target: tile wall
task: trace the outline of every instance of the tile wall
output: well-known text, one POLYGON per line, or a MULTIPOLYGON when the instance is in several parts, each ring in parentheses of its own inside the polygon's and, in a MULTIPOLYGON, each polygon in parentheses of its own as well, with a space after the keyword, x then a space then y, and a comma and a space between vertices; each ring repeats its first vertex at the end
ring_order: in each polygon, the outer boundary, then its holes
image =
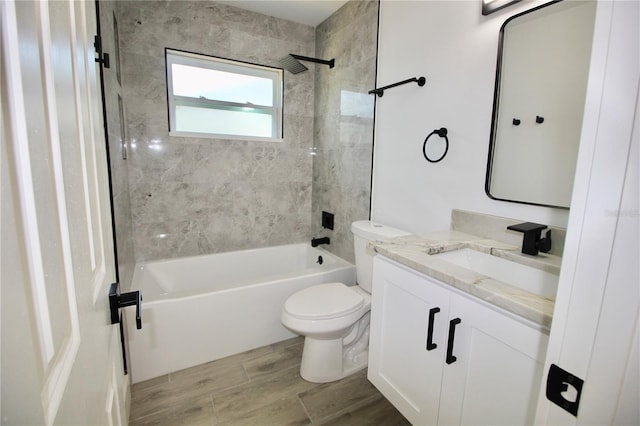
POLYGON ((164 47, 278 67, 278 59, 290 52, 313 56, 315 47, 315 28, 212 2, 196 1, 118 1, 124 88, 129 137, 131 143, 129 169, 134 246, 137 261, 187 256, 301 242, 310 238, 312 160, 309 154, 313 136, 313 73, 285 74, 285 93, 284 142, 266 142, 168 137, 164 47))
POLYGON ((373 127, 373 96, 365 94, 375 85, 375 73, 378 2, 353 0, 316 28, 259 14, 215 2, 185 1, 117 1, 121 47, 123 90, 129 145, 128 167, 135 261, 154 260, 302 242, 317 236, 329 235, 332 239, 330 250, 350 261, 354 261, 350 222, 368 218, 373 127), (336 57, 336 68, 306 63, 310 71, 294 75, 284 71, 285 93, 284 142, 270 142, 168 137, 164 51, 166 47, 278 67, 278 59, 291 52, 309 56, 336 57), (321 230, 320 223, 322 209, 336 214, 335 231, 321 230))
POLYGON ((315 118, 314 132, 316 152, 313 168, 312 226, 313 235, 330 236, 331 244, 326 248, 350 262, 354 262, 353 240, 350 228, 352 221, 369 219, 373 134, 374 96, 367 93, 375 87, 376 73, 378 10, 378 1, 350 1, 316 28, 316 52, 319 57, 326 59, 336 58, 335 68, 318 67, 316 75, 315 118), (333 231, 321 229, 321 212, 324 210, 335 214, 335 226, 333 231))

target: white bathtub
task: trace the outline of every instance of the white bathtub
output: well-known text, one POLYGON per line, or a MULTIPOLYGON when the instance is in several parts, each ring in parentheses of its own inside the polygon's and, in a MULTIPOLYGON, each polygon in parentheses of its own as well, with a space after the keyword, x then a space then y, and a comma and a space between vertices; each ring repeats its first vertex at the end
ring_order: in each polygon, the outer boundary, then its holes
POLYGON ((134 309, 128 307, 126 317, 132 383, 138 382, 296 336, 281 325, 280 314, 285 300, 294 292, 312 285, 336 281, 351 285, 355 284, 355 266, 320 248, 313 248, 307 243, 143 263, 136 265, 131 290, 142 290, 142 330, 136 330, 134 309), (317 262, 320 255, 323 264, 317 262))

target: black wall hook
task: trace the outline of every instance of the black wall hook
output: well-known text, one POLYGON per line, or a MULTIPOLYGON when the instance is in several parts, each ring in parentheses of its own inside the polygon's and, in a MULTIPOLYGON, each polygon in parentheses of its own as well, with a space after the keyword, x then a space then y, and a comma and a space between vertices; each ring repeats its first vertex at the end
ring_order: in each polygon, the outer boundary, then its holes
POLYGON ((539 124, 542 124, 544 121, 544 117, 540 116, 536 116, 535 122, 539 124))
POLYGON ((423 156, 427 161, 432 163, 436 163, 442 160, 446 155, 448 151, 449 145, 449 141, 447 135, 449 131, 445 128, 440 128, 433 131, 425 138, 423 146, 423 156), (429 139, 432 135, 437 135, 440 137, 445 139, 445 149, 443 153, 440 157, 436 159, 432 159, 427 155, 426 150, 427 143, 429 139))
POLYGON ((521 120, 516 118, 513 118, 512 123, 515 126, 519 126, 521 124, 521 120))

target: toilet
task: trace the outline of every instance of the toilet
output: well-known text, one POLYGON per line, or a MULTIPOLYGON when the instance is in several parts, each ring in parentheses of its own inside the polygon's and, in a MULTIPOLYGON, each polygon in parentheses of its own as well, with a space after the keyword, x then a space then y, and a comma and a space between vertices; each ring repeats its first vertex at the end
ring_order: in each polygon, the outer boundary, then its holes
POLYGON ((390 227, 369 221, 356 221, 351 225, 354 241, 357 286, 348 286, 342 283, 329 283, 312 286, 294 293, 285 302, 281 316, 282 324, 293 332, 305 336, 300 372, 303 379, 316 383, 325 383, 341 379, 362 369, 367 367, 373 262, 373 253, 366 248, 369 241, 386 241, 409 233, 390 227))

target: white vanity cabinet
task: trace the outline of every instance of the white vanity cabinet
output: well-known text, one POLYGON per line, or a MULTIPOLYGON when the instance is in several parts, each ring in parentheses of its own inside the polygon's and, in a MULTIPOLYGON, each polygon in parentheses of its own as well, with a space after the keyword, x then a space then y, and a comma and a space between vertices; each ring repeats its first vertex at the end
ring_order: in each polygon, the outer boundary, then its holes
POLYGON ((532 424, 542 375, 548 336, 536 325, 399 264, 381 256, 375 256, 374 267, 371 318, 368 378, 407 419, 416 425, 497 424, 522 425, 532 424))

